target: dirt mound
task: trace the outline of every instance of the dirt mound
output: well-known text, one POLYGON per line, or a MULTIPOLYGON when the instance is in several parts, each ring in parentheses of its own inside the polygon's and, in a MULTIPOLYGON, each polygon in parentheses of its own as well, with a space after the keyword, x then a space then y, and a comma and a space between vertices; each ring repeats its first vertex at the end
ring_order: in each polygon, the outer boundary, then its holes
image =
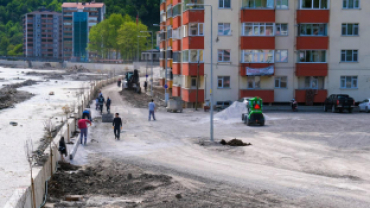
POLYGON ((141 195, 147 191, 156 189, 160 187, 167 186, 172 183, 172 179, 170 176, 162 175, 156 175, 144 173, 135 175, 130 173, 126 170, 117 168, 123 164, 115 163, 103 166, 99 165, 95 167, 91 166, 85 169, 70 173, 69 172, 59 171, 54 175, 49 183, 50 196, 58 198, 67 195, 114 195, 118 196, 129 195, 141 195))
POLYGON ((80 166, 76 166, 72 164, 68 163, 60 162, 58 163, 59 167, 59 170, 64 171, 75 171, 81 168, 80 166))
POLYGON ((225 140, 221 140, 220 144, 224 145, 235 146, 249 146, 253 144, 249 143, 245 143, 241 140, 239 140, 235 138, 236 139, 233 139, 227 142, 225 140))
POLYGON ((31 86, 37 83, 37 81, 31 80, 26 80, 26 81, 18 83, 7 85, 4 86, 7 88, 18 88, 26 86, 31 86))
POLYGON ((15 105, 13 104, 19 103, 31 98, 33 96, 31 93, 23 91, 18 91, 17 89, 13 88, 3 88, 1 89, 0 90, 0 109, 2 109, 12 107, 15 105))
POLYGON ((67 69, 67 72, 72 74, 75 73, 90 72, 90 70, 86 68, 81 65, 79 66, 76 65, 67 69))
POLYGON ((240 119, 242 114, 247 112, 247 109, 245 104, 241 102, 235 101, 234 103, 227 108, 220 112, 215 114, 214 118, 220 120, 238 119, 240 119))

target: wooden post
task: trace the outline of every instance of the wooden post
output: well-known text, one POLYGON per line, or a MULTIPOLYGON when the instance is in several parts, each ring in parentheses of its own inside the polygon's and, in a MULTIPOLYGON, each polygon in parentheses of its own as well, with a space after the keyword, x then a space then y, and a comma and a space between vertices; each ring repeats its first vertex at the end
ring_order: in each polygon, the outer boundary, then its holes
MULTIPOLYGON (((32 170, 31 171, 31 179, 32 193, 33 208, 36 208, 36 204, 35 193, 34 182, 32 174, 32 170)), ((32 169, 32 167, 30 168, 32 169)))
POLYGON ((67 138, 69 144, 70 142, 70 127, 68 122, 68 118, 67 120, 67 129, 68 133, 67 131, 67 138))

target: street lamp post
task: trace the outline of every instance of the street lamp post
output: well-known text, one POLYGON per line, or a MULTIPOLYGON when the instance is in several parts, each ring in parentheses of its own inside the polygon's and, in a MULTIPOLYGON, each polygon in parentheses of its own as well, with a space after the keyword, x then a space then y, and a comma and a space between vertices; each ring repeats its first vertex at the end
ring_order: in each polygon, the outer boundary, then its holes
POLYGON ((214 109, 213 104, 213 67, 213 18, 212 9, 213 11, 212 5, 197 4, 191 3, 189 4, 185 4, 188 6, 209 6, 211 9, 211 39, 210 37, 211 43, 211 64, 210 62, 211 67, 210 74, 211 78, 210 95, 210 138, 213 143, 214 139, 214 132, 213 117, 213 113, 214 109))
MULTIPOLYGON (((167 106, 168 97, 167 90, 168 85, 166 88, 168 76, 167 73, 168 75, 167 70, 167 57, 166 53, 167 49, 167 42, 166 33, 165 36, 165 52, 164 56, 165 62, 165 102, 167 106)), ((164 24, 153 24, 153 26, 167 26, 164 24)), ((167 34, 167 30, 165 30, 166 32, 167 34)))
POLYGON ((153 41, 153 35, 154 37, 153 31, 139 31, 142 33, 146 32, 151 33, 152 37, 152 46, 151 59, 152 63, 151 70, 151 77, 152 75, 151 84, 151 95, 153 98, 153 78, 154 80, 153 73, 153 63, 154 65, 153 60, 154 62, 153 57, 154 46, 153 41))

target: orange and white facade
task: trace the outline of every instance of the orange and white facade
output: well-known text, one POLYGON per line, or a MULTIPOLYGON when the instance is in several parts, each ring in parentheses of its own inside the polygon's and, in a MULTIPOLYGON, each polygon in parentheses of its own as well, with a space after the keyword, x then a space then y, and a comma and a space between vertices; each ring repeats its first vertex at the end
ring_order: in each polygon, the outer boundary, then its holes
POLYGON ((213 25, 213 92, 215 102, 234 101, 244 97, 260 96, 266 103, 287 102, 293 98, 302 103, 306 102, 306 93, 308 89, 315 89, 314 103, 322 103, 329 94, 350 94, 357 102, 370 96, 370 60, 366 58, 370 51, 370 41, 365 41, 370 34, 370 22, 366 17, 366 12, 370 10, 370 1, 340 0, 161 0, 161 36, 160 47, 161 51, 162 85, 165 84, 165 69, 167 63, 167 84, 173 97, 181 97, 189 107, 194 106, 198 98, 198 103, 203 103, 209 99, 210 84, 211 48, 211 22, 213 25), (191 3, 211 5, 213 9, 213 17, 211 21, 210 6, 186 6, 191 3))

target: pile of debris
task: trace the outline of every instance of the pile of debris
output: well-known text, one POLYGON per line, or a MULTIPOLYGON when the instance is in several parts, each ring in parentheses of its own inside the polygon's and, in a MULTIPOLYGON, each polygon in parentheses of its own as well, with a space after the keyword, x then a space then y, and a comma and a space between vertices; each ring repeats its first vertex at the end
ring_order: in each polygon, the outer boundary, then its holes
POLYGON ((76 65, 67 69, 67 72, 71 74, 76 73, 90 72, 90 70, 86 68, 81 65, 79 66, 76 65))
POLYGON ((223 139, 221 140, 220 144, 224 145, 235 146, 249 146, 253 144, 249 143, 245 143, 241 140, 239 140, 235 138, 236 139, 233 139, 227 142, 223 139))
POLYGON ((14 107, 14 104, 21 102, 30 98, 33 96, 32 94, 24 91, 18 91, 17 89, 13 88, 7 88, 9 87, 0 89, 0 109, 8 108, 10 107, 14 107))
POLYGON ((5 85, 6 88, 18 88, 26 86, 31 86, 37 83, 37 81, 31 80, 26 80, 26 81, 18 83, 13 84, 5 85))

